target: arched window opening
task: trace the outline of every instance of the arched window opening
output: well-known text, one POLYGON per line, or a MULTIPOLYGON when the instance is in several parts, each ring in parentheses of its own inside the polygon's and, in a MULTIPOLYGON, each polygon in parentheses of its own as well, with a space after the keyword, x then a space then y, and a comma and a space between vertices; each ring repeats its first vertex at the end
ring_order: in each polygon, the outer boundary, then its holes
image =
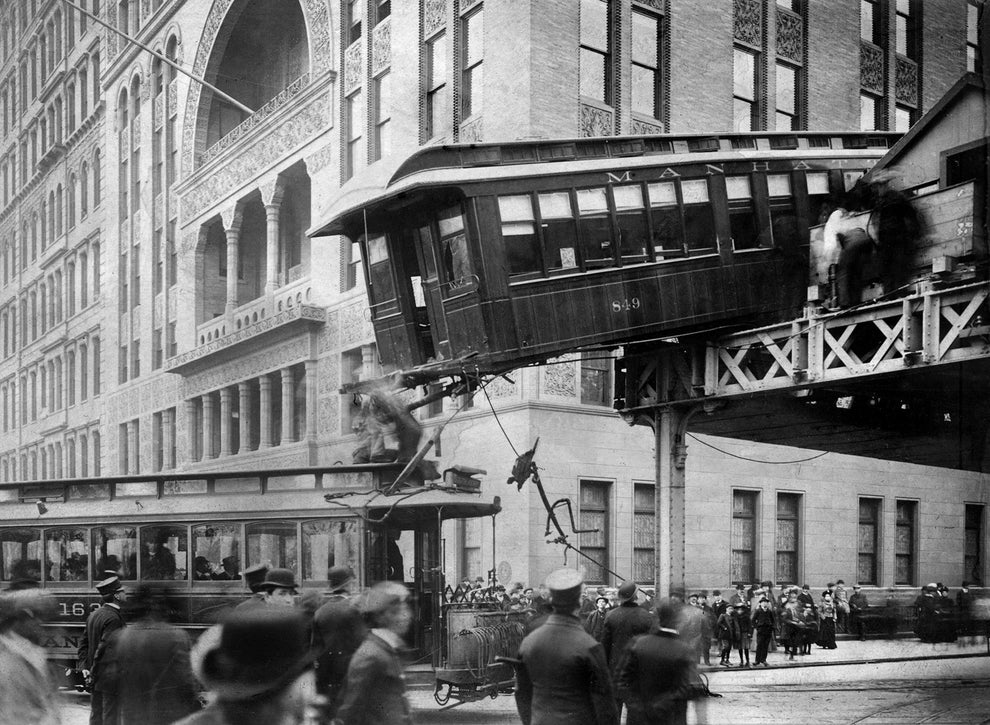
POLYGON ((226 267, 226 234, 221 220, 217 219, 208 228, 204 253, 202 257, 202 271, 197 275, 199 290, 199 299, 203 301, 200 310, 200 318, 196 323, 201 324, 224 314, 226 302, 226 276, 229 272, 226 267), (223 284, 215 284, 217 279, 222 279, 223 284))
POLYGON ((310 180, 304 170, 287 176, 286 188, 279 214, 279 274, 284 285, 309 274, 310 270, 310 241, 305 232, 310 224, 311 193, 310 180))

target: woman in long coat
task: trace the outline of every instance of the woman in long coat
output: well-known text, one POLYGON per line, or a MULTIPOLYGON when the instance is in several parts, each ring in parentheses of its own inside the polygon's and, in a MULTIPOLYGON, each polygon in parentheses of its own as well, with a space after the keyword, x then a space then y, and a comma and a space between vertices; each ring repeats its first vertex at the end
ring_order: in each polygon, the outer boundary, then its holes
POLYGON ((832 599, 832 595, 827 591, 823 593, 821 602, 819 606, 819 633, 817 642, 818 646, 827 649, 836 649, 836 627, 837 609, 832 599))

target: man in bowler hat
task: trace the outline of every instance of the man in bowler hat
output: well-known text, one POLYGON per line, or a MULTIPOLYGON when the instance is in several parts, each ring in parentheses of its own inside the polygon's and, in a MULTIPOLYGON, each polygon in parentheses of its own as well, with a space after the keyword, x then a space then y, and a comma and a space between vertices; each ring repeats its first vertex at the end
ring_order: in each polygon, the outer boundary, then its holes
POLYGON ((521 645, 519 655, 521 662, 517 667, 516 703, 523 725, 618 725, 618 718, 607 664, 602 646, 584 630, 578 616, 583 577, 574 569, 560 569, 550 574, 546 581, 552 612, 543 625, 526 636, 521 645))
MULTIPOLYGON (((630 581, 621 585, 618 590, 619 606, 609 611, 605 618, 601 640, 612 677, 614 678, 627 644, 633 637, 649 632, 655 624, 655 618, 652 613, 637 604, 637 585, 630 581)), ((619 711, 621 716, 621 697, 618 702, 619 711)))
POLYGON ((292 606, 296 603, 294 598, 298 593, 298 585, 292 570, 284 568, 275 568, 268 571, 265 578, 260 587, 264 594, 264 602, 271 606, 292 606))
POLYGON ((120 604, 126 600, 126 593, 118 577, 114 575, 99 582, 96 587, 102 601, 101 606, 89 615, 78 653, 77 667, 82 672, 84 680, 92 687, 90 725, 117 725, 119 705, 114 674, 115 663, 107 656, 107 648, 113 634, 125 627, 125 621, 120 604))
POLYGON ((292 607, 256 607, 233 611, 225 621, 202 634, 193 649, 191 657, 194 674, 211 694, 211 705, 179 721, 177 725, 241 725, 245 723, 280 725, 301 725, 307 721, 308 712, 316 697, 312 665, 314 654, 310 646, 308 621, 305 616, 292 607))
POLYGON ((313 620, 313 646, 320 653, 316 663, 316 689, 327 698, 330 713, 334 713, 336 701, 344 684, 351 658, 363 641, 367 632, 367 628, 359 610, 349 595, 349 589, 354 580, 354 573, 349 567, 337 566, 330 569, 328 573, 330 595, 325 603, 316 610, 313 620))

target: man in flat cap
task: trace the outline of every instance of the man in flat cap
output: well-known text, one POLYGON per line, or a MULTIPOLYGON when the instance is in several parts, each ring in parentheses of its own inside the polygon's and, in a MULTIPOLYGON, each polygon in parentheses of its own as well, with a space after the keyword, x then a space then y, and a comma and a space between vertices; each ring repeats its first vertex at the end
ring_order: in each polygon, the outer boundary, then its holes
POLYGON ((328 570, 328 576, 330 595, 325 603, 316 610, 313 620, 313 647, 320 653, 316 663, 316 683, 318 691, 327 698, 330 715, 334 714, 336 701, 344 684, 351 658, 363 641, 367 632, 363 617, 349 594, 349 589, 354 580, 354 573, 349 567, 335 566, 328 570))
POLYGON ((113 675, 114 663, 105 655, 111 636, 126 625, 120 604, 126 599, 126 593, 118 577, 114 575, 99 582, 96 587, 103 604, 91 613, 86 622, 85 633, 78 651, 77 667, 82 673, 85 681, 92 686, 90 725, 116 725, 118 721, 118 702, 113 675))
POLYGON ((550 574, 546 581, 553 610, 543 625, 526 636, 520 647, 516 695, 517 709, 524 725, 618 725, 619 721, 607 664, 602 646, 584 630, 578 617, 584 578, 574 569, 560 569, 550 574))

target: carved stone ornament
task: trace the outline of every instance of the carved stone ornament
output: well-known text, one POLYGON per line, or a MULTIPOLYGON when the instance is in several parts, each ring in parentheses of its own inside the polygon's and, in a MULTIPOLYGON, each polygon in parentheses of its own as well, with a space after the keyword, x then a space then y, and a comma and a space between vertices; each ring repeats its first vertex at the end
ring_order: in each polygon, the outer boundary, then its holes
POLYGON ((447 13, 447 4, 446 0, 425 0, 423 11, 423 15, 424 37, 429 37, 445 26, 447 13))
POLYGON ((328 144, 310 156, 305 157, 307 171, 311 176, 327 167, 334 160, 334 146, 330 143, 326 143, 328 144))
POLYGON ((375 26, 372 35, 371 43, 372 63, 372 75, 377 76, 383 71, 389 68, 391 64, 391 18, 388 18, 375 26))
POLYGON ((479 143, 483 142, 483 128, 482 117, 478 117, 460 126, 459 141, 465 143, 479 143))
POLYGON ((371 338, 373 334, 373 330, 368 318, 369 310, 365 302, 342 308, 340 316, 340 336, 342 345, 346 345, 371 338))
POLYGON ((299 336, 277 345, 266 345, 259 351, 239 357, 236 362, 225 362, 214 368, 186 377, 183 394, 186 399, 271 372, 307 360, 309 350, 309 334, 300 334, 299 336))
POLYGON ((648 7, 661 12, 665 12, 664 0, 634 0, 635 4, 637 4, 648 7))
MULTIPOLYGON (((332 28, 327 0, 298 0, 304 15, 310 50, 310 75, 314 77, 334 68, 333 47, 331 33, 332 28)), ((215 0, 203 28, 193 65, 193 74, 200 77, 204 75, 225 18, 234 0, 215 0)), ((198 116, 202 87, 197 83, 190 83, 188 89, 184 119, 182 167, 183 177, 192 173, 198 116)), ((115 43, 117 35, 112 34, 115 43)))
POLYGON ((363 70, 361 41, 359 40, 353 43, 346 49, 344 57, 344 84, 345 94, 349 94, 357 88, 361 87, 362 79, 362 68, 363 70))
POLYGON ((865 42, 861 42, 860 63, 860 85, 867 90, 880 94, 884 92, 883 71, 884 66, 882 50, 876 46, 865 42))
POLYGON ((500 399, 517 396, 517 385, 508 381, 502 377, 498 377, 489 382, 485 389, 491 399, 500 399))
POLYGON ((664 127, 662 123, 657 122, 653 123, 635 118, 631 119, 631 128, 630 130, 633 135, 645 135, 660 134, 664 133, 664 127))
POLYGON ((589 137, 609 136, 613 135, 614 121, 614 113, 610 110, 603 109, 598 107, 581 103, 580 108, 580 137, 589 137))
POLYGON ((574 397, 577 393, 577 365, 576 361, 571 364, 560 362, 548 366, 542 369, 542 392, 549 395, 564 397, 574 397))
POLYGON ((799 63, 803 61, 803 24, 800 16, 778 7, 776 17, 777 55, 799 63))
POLYGON ((763 37, 762 28, 762 0, 733 0, 733 35, 735 39, 754 46, 761 46, 763 37))
POLYGON ((897 101, 916 106, 917 104, 918 70, 917 65, 909 59, 900 57, 896 57, 895 71, 895 96, 897 101))

